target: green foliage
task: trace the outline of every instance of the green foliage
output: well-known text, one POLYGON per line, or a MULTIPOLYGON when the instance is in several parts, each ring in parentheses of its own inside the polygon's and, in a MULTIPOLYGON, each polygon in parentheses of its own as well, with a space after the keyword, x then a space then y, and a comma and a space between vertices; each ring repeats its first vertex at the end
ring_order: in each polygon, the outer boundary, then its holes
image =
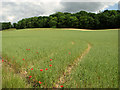
POLYGON ((2 30, 8 29, 12 27, 11 22, 2 22, 4 23, 0 23, 0 25, 3 27, 0 27, 2 30))
POLYGON ((50 16, 49 18, 49 22, 48 23, 51 28, 56 28, 57 24, 57 17, 54 17, 50 16))
POLYGON ((79 25, 80 23, 79 27, 82 28, 92 28, 94 25, 94 19, 92 17, 86 16, 81 16, 79 19, 79 25))
POLYGON ((69 26, 69 27, 73 28, 77 28, 79 25, 78 26, 78 21, 79 21, 76 16, 71 16, 66 19, 69 19, 69 21, 67 22, 69 26))
POLYGON ((100 25, 99 23, 99 28, 119 28, 119 23, 120 25, 119 21, 120 20, 116 18, 119 16, 120 16, 120 15, 119 11, 112 10, 108 11, 110 10, 106 10, 103 12, 98 14, 100 25))

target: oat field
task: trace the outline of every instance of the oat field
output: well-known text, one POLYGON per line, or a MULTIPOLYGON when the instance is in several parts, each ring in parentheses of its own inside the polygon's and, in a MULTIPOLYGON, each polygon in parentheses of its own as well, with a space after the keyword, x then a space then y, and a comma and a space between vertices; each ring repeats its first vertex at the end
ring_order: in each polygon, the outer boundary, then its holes
POLYGON ((7 30, 0 32, 1 34, 2 32, 2 53, 1 57, 2 69, 2 87, 5 88, 117 88, 118 86, 118 30, 101 30, 95 31, 91 30, 83 31, 85 30, 56 29, 41 29, 37 28, 39 29, 33 29, 13 30, 7 31, 7 30))

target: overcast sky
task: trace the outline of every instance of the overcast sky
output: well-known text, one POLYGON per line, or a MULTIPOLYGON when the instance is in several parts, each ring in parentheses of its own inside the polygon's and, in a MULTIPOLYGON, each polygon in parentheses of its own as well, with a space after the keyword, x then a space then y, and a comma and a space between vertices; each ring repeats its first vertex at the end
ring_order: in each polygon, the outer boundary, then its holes
POLYGON ((97 1, 91 0, 85 0, 88 2, 84 2, 81 0, 76 0, 76 2, 74 2, 72 1, 74 0, 70 0, 73 2, 67 2, 66 0, 66 2, 62 0, 55 0, 57 1, 53 0, 52 1, 50 0, 23 0, 25 1, 21 0, 5 0, 1 2, 0 3, 0 9, 3 9, 1 10, 3 11, 0 10, 0 21, 9 21, 13 23, 13 22, 17 22, 17 21, 22 19, 25 18, 36 16, 38 16, 49 15, 59 11, 62 12, 73 12, 71 13, 77 12, 83 10, 90 12, 95 12, 95 13, 101 10, 102 11, 106 9, 115 10, 119 9, 118 8, 118 1, 120 0, 114 0, 114 2, 113 2, 109 0, 109 2, 106 1, 108 0, 95 0, 97 1))

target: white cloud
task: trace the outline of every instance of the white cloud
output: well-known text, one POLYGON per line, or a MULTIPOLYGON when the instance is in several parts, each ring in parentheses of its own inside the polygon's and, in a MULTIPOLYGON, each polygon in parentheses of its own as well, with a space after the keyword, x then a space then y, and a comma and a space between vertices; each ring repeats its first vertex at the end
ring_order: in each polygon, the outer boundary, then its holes
POLYGON ((109 6, 113 5, 115 3, 111 2, 62 2, 60 3, 64 6, 64 10, 63 11, 73 12, 77 12, 81 10, 84 10, 90 12, 97 12, 101 10, 101 11, 105 9, 109 6))

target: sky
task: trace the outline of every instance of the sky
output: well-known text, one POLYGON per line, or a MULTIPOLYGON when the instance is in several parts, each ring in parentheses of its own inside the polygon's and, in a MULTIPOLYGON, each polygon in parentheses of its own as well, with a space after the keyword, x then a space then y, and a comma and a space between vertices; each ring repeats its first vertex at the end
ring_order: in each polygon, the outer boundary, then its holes
POLYGON ((49 15, 54 13, 57 12, 69 12, 73 13, 83 10, 89 12, 98 13, 99 11, 103 11, 107 9, 110 10, 118 10, 118 1, 120 0, 114 0, 114 3, 113 0, 85 0, 87 1, 81 0, 65 0, 67 1, 63 0, 2 0, 4 1, 0 1, 0 23, 1 21, 3 22, 7 22, 9 21, 13 23, 18 21, 24 18, 27 18, 37 16, 49 16, 49 15))
POLYGON ((107 8, 105 9, 112 10, 118 10, 118 3, 113 4, 115 5, 110 6, 107 8))

